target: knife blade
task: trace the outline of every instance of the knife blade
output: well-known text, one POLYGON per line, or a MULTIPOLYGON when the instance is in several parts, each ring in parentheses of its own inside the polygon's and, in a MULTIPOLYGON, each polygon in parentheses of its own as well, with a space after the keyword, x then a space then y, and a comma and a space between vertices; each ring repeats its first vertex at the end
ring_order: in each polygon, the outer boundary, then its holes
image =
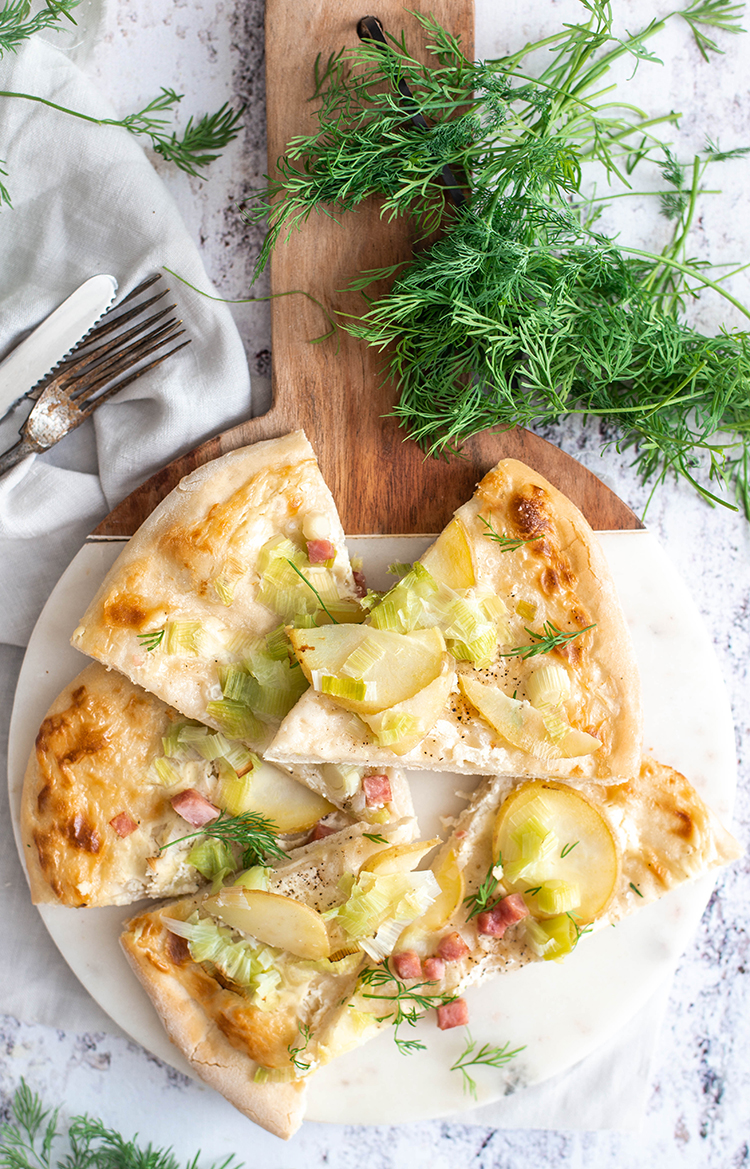
POLYGON ((117 279, 107 274, 98 274, 88 279, 32 331, 0 364, 0 419, 4 417, 13 405, 60 362, 94 325, 113 300, 118 287, 117 279))

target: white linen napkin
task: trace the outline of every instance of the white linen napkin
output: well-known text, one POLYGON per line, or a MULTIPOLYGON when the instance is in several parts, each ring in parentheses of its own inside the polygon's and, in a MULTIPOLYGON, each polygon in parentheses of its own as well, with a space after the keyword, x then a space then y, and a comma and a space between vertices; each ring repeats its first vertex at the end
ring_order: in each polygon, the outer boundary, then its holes
MULTIPOLYGON (((92 421, 44 455, 29 458, 0 480, 0 697, 0 753, 4 753, 11 699, 24 646, 49 593, 93 526, 133 488, 176 455, 250 414, 250 382, 242 345, 228 309, 172 281, 173 294, 193 344, 100 409, 92 421)), ((100 270, 113 273, 123 294, 164 265, 199 287, 210 289, 199 256, 172 201, 135 140, 121 129, 94 126, 22 99, 3 99, 0 150, 14 207, 0 210, 0 359, 84 279, 100 270)), ((600 1052, 554 1081, 456 1118, 461 1121, 510 1127, 635 1128, 642 1113, 653 1039, 662 1004, 659 998, 600 1052)), ((30 903, 13 842, 3 786, 0 867, 0 1012, 63 1030, 117 1030, 66 967, 30 903)), ((0 89, 39 94, 86 113, 111 116, 107 101, 63 54, 38 40, 0 63, 0 89)), ((12 445, 28 404, 0 424, 0 450, 12 445)))

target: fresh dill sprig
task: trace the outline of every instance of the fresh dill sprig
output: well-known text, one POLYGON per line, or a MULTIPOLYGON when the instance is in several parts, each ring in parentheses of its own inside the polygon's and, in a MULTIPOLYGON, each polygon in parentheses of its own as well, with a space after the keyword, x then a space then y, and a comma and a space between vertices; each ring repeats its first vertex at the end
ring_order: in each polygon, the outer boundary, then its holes
POLYGON ((463 904, 467 906, 468 911, 466 920, 469 921, 482 912, 491 908, 496 900, 495 895, 499 881, 499 877, 495 875, 495 868, 502 868, 502 853, 499 853, 497 861, 491 864, 485 877, 475 894, 470 895, 464 898, 463 904))
POLYGON ((583 927, 578 926, 577 915, 572 911, 567 911, 566 915, 571 921, 575 929, 576 937, 573 946, 575 948, 580 940, 581 937, 593 931, 593 925, 591 922, 583 927))
POLYGON ((426 1046, 418 1040, 405 1040, 399 1036, 398 1029, 403 1025, 414 1026, 427 1010, 446 1004, 458 997, 450 992, 441 994, 423 990, 434 984, 424 981, 408 987, 391 969, 387 958, 381 966, 369 967, 360 973, 358 986, 371 988, 360 991, 362 997, 392 1004, 392 1009, 379 1017, 392 1022, 394 1040, 401 1054, 410 1054, 426 1046))
POLYGON ((241 128, 239 120, 243 111, 234 111, 225 104, 216 114, 203 116, 195 125, 191 117, 180 138, 174 131, 171 135, 167 133, 170 118, 163 116, 182 101, 183 96, 172 89, 162 87, 161 93, 139 111, 130 114, 121 119, 97 118, 58 104, 50 100, 31 94, 13 91, 0 91, 0 97, 22 99, 42 104, 63 113, 96 125, 120 127, 135 135, 148 137, 154 150, 191 176, 202 177, 201 171, 219 156, 216 152, 237 137, 241 128))
POLYGON ((561 859, 565 858, 577 845, 580 841, 575 841, 575 842, 567 844, 564 846, 560 854, 561 859))
POLYGON ((387 839, 381 834, 370 833, 364 832, 363 837, 375 843, 384 844, 388 843, 387 839))
POLYGON ((31 16, 31 0, 6 0, 0 11, 0 59, 6 52, 15 52, 22 42, 41 30, 59 27, 63 18, 75 26, 76 22, 71 12, 82 0, 46 0, 46 6, 31 16))
POLYGON ((276 826, 261 814, 253 812, 244 812, 232 817, 223 810, 218 818, 202 826, 199 830, 162 845, 160 851, 187 840, 202 837, 209 837, 217 839, 228 845, 237 844, 243 848, 242 866, 247 868, 264 863, 269 858, 285 858, 287 854, 278 843, 276 826))
POLYGON ((298 1030, 302 1041, 297 1045, 289 1044, 287 1048, 292 1065, 303 1075, 310 1071, 311 1062, 300 1057, 306 1050, 310 1042, 312 1033, 309 1025, 298 1022, 298 1030))
POLYGON ((679 114, 651 116, 613 93, 606 74, 621 61, 659 62, 647 43, 672 20, 686 23, 703 58, 720 51, 714 32, 739 33, 742 6, 729 0, 691 0, 637 31, 619 36, 613 30, 612 5, 604 0, 582 0, 585 19, 494 61, 470 62, 450 35, 430 17, 415 16, 427 34, 432 60, 424 66, 408 51, 405 34, 333 56, 316 70, 317 127, 289 143, 275 182, 259 195, 248 216, 270 224, 257 269, 262 269, 276 241, 303 226, 312 213, 354 212, 368 197, 381 197, 384 218, 408 215, 422 240, 439 225, 443 238, 418 250, 410 263, 363 273, 349 287, 365 292, 365 315, 348 318, 348 331, 386 354, 384 372, 400 389, 394 413, 413 438, 432 454, 458 450, 464 440, 490 427, 541 427, 573 414, 606 419, 618 450, 631 449, 640 478, 659 484, 669 475, 684 477, 708 502, 731 506, 724 493, 731 488, 750 518, 750 333, 732 329, 707 337, 686 324, 683 310, 709 288, 750 319, 750 310, 730 294, 723 280, 687 251, 707 167, 733 155, 710 145, 686 162, 658 137, 659 125, 676 126, 679 114), (654 191, 672 225, 672 237, 660 253, 630 247, 593 230, 603 204, 634 194, 631 176, 645 162, 661 168, 663 189, 654 191), (462 209, 447 203, 441 177, 445 167, 465 178, 472 197, 462 209), (406 82, 428 126, 419 130, 404 114, 399 83, 406 82), (604 169, 610 192, 591 195, 591 164, 604 169), (365 290, 385 278, 392 291, 374 299, 365 290))
MULTIPOLYGON (((53 1144, 65 1135, 58 1130, 58 1110, 45 1109, 38 1094, 33 1093, 23 1078, 11 1102, 11 1120, 3 1124, 0 1130, 0 1169, 63 1169, 180 1169, 179 1163, 171 1149, 138 1146, 135 1139, 127 1140, 115 1130, 107 1127, 98 1119, 83 1115, 74 1116, 69 1123, 67 1137, 69 1149, 65 1155, 53 1160, 53 1144)), ((213 1169, 241 1169, 242 1164, 232 1156, 214 1164, 213 1169)), ((197 1169, 200 1156, 200 1152, 187 1165, 187 1169, 197 1169)))
POLYGON ((141 645, 146 652, 150 653, 156 650, 162 643, 166 633, 166 627, 161 629, 138 634, 138 639, 141 645))
POLYGON ((463 1090, 477 1100, 477 1089, 476 1082, 468 1071, 469 1068, 482 1065, 494 1068, 502 1068, 525 1049, 525 1045, 509 1051, 509 1042, 501 1046, 485 1043, 477 1050, 477 1041, 473 1040, 469 1032, 466 1037, 466 1045, 464 1050, 457 1060, 451 1065, 450 1071, 456 1070, 461 1072, 463 1079, 463 1090))
POLYGON ((643 898, 643 894, 632 881, 629 884, 630 889, 640 897, 643 898))
POLYGON ((549 653, 556 648, 567 644, 584 633, 596 627, 595 622, 579 630, 569 631, 562 631, 551 622, 544 622, 542 633, 538 633, 524 626, 525 632, 534 640, 531 645, 515 647, 508 651, 502 652, 499 656, 518 657, 524 660, 537 655, 549 653))
POLYGON ((500 546, 501 551, 515 551, 525 544, 532 542, 541 538, 540 536, 534 536, 526 538, 509 536, 509 535, 497 532, 491 521, 490 521, 479 515, 479 520, 487 529, 484 535, 500 546))
POLYGON ((204 115, 195 123, 191 116, 180 136, 175 131, 170 137, 157 130, 149 129, 141 131, 150 134, 155 151, 168 161, 173 162, 178 168, 195 177, 204 177, 202 173, 211 163, 220 157, 221 150, 237 137, 242 127, 240 121, 245 108, 234 110, 226 102, 217 112, 204 115))
POLYGON ((330 612, 322 598, 319 592, 291 559, 285 558, 287 562, 313 593, 318 601, 322 609, 329 617, 333 623, 338 624, 337 620, 330 612))

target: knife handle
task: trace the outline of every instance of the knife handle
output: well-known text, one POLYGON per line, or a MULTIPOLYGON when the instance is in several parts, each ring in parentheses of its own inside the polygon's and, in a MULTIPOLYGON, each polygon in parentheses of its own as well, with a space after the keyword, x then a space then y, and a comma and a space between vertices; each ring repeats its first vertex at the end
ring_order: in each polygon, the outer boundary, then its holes
POLYGON ((38 450, 24 439, 20 439, 16 444, 7 451, 0 455, 0 475, 13 467, 23 460, 28 455, 34 453, 38 450))

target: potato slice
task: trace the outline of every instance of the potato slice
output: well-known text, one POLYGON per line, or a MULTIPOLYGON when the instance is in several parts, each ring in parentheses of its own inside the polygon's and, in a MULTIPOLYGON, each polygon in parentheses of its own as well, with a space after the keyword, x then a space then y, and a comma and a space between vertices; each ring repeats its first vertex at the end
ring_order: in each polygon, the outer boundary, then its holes
POLYGON ((446 643, 441 632, 434 628, 404 634, 362 626, 344 625, 329 625, 314 629, 288 629, 289 636, 306 677, 316 689, 329 694, 343 707, 361 715, 378 713, 408 699, 429 685, 441 672, 446 643), (357 681, 364 682, 360 693, 352 694, 329 688, 328 677, 341 683, 341 689, 357 690, 357 681), (352 666, 352 656, 363 650, 353 661, 367 662, 361 673, 352 666))
POLYGON ((441 841, 438 837, 427 841, 419 841, 391 846, 376 853, 367 860, 360 871, 366 871, 384 875, 412 871, 423 857, 441 841))
POLYGON ((462 870, 458 866, 456 853, 452 849, 443 856, 440 866, 432 868, 441 892, 417 924, 428 933, 441 929, 450 919, 463 901, 465 890, 465 883, 462 870))
POLYGON ((275 825, 279 833, 289 833, 306 831, 335 809, 334 805, 275 766, 263 761, 248 774, 247 783, 243 786, 242 807, 232 813, 253 812, 263 815, 275 825))
POLYGON ((526 893, 529 888, 537 887, 545 881, 560 882, 577 887, 580 900, 574 911, 578 922, 585 923, 593 920, 605 910, 613 894, 619 874, 620 862, 618 847, 608 823, 596 808, 578 791, 555 781, 534 780, 523 784, 501 805, 494 825, 492 851, 493 858, 501 856, 504 868, 520 859, 522 853, 518 838, 526 825, 536 822, 556 837, 554 852, 539 863, 532 879, 523 875, 513 883, 504 876, 503 883, 509 891, 525 893, 530 912, 537 918, 548 918, 556 915, 541 911, 536 895, 526 893))
POLYGON ((453 519, 443 531, 421 560, 422 565, 430 572, 435 579, 456 590, 473 587, 476 582, 470 545, 464 527, 458 519, 453 519))
POLYGON ((231 886, 222 890, 217 896, 206 899, 204 903, 206 910, 230 927, 250 936, 261 942, 303 958, 317 960, 328 957, 331 948, 324 920, 316 910, 292 898, 262 890, 245 888, 241 886, 231 886))
POLYGON ((513 699, 507 695, 496 685, 483 683, 463 674, 459 679, 460 688, 466 698, 480 714, 508 743, 543 759, 559 757, 560 751, 547 735, 542 714, 526 701, 513 699))
MULTIPOLYGON (((589 755, 601 747, 601 741, 590 734, 571 727, 561 738, 552 739, 549 734, 544 715, 527 701, 514 699, 505 694, 498 686, 480 682, 463 674, 458 680, 464 696, 479 713, 508 743, 545 760, 589 755)), ((561 723, 561 717, 557 714, 556 723, 561 723)))
POLYGON ((428 734, 447 705, 450 694, 455 685, 454 659, 447 652, 442 659, 440 674, 426 687, 408 699, 384 711, 371 715, 361 715, 380 745, 387 746, 396 756, 404 755, 419 743, 428 734))

